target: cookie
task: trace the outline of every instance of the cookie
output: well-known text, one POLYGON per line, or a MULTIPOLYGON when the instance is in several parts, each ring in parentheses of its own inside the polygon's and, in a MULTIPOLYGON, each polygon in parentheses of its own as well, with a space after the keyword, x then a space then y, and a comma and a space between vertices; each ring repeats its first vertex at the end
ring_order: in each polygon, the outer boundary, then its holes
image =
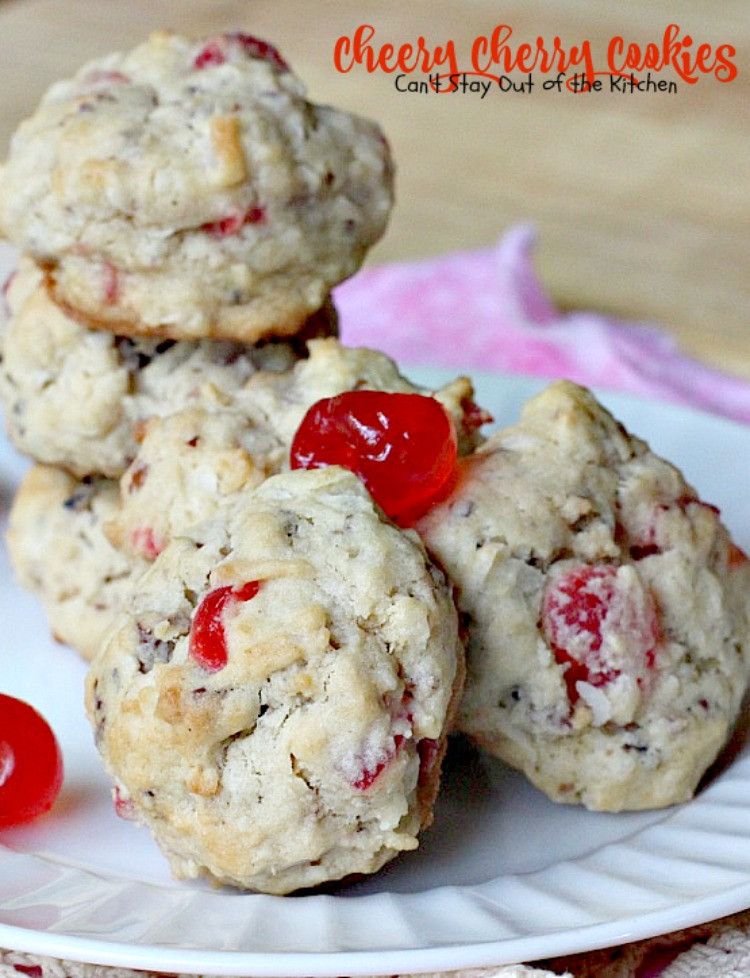
POLYGON ((135 458, 120 481, 120 504, 106 526, 106 533, 113 544, 127 553, 152 560, 164 549, 172 537, 213 515, 229 497, 245 489, 256 487, 268 476, 280 470, 285 459, 284 450, 276 438, 233 411, 211 412, 190 408, 162 418, 153 418, 144 425, 143 436, 135 458))
POLYGON ((398 393, 411 393, 433 396, 441 403, 453 420, 458 436, 459 454, 467 454, 481 442, 480 427, 491 418, 473 402, 474 393, 471 381, 466 376, 459 376, 441 388, 433 390, 416 385, 401 374, 395 362, 383 353, 367 348, 346 347, 334 338, 312 340, 308 345, 309 357, 304 361, 299 361, 289 370, 275 374, 265 371, 248 379, 236 402, 240 410, 259 424, 265 424, 286 447, 290 446, 296 432, 308 409, 317 401, 349 391, 364 389, 398 393))
POLYGON ((417 525, 427 545, 453 579, 468 636, 466 689, 459 725, 476 742, 522 771, 552 799, 612 811, 663 806, 687 800, 729 737, 737 716, 748 676, 748 561, 728 537, 715 507, 701 501, 676 468, 654 455, 643 441, 629 435, 585 389, 559 381, 526 405, 519 425, 493 435, 465 465, 455 493, 417 525))
MULTIPOLYGON (((333 340, 316 340, 309 343, 310 358, 283 372, 258 371, 232 399, 226 410, 207 412, 200 408, 190 408, 162 418, 153 418, 143 426, 139 449, 121 479, 121 506, 109 525, 110 537, 116 546, 152 560, 173 535, 208 517, 227 496, 288 468, 291 442, 304 414, 315 401, 353 389, 366 388, 428 395, 433 392, 417 387, 400 375, 393 361, 381 353, 364 348, 348 348, 333 340)), ((452 416, 465 451, 476 445, 479 436, 475 420, 486 417, 473 406, 473 391, 467 378, 458 378, 434 393, 452 416)))
MULTIPOLYGON (((197 403, 214 411, 231 403, 232 396, 258 368, 272 371, 289 369, 304 352, 304 343, 269 342, 254 347, 218 340, 180 341, 129 338, 87 329, 59 309, 49 298, 42 273, 30 259, 22 259, 5 292, 9 315, 0 340, 0 391, 8 434, 18 449, 39 461, 65 468, 80 478, 94 473, 118 478, 136 453, 141 424, 151 416, 167 414, 197 403)), ((308 335, 335 333, 336 313, 330 303, 305 326, 308 335)))
POLYGON ((241 496, 220 515, 174 539, 141 578, 87 679, 87 708, 101 754, 114 781, 117 811, 147 825, 179 878, 205 876, 222 883, 278 894, 376 870, 399 853, 417 848, 419 831, 430 821, 445 739, 462 676, 456 612, 444 576, 430 563, 418 538, 384 521, 357 478, 339 468, 278 474, 241 496))
POLYGON ((11 508, 6 538, 12 565, 18 582, 40 600, 55 639, 73 647, 86 659, 93 658, 111 621, 127 600, 133 580, 148 566, 146 561, 127 557, 108 542, 103 528, 119 507, 118 485, 110 480, 95 479, 79 482, 66 472, 47 466, 38 465, 29 470, 18 490, 11 508))
POLYGON ((386 141, 375 124, 340 110, 307 102, 302 85, 271 46, 238 31, 195 43, 170 32, 158 32, 129 53, 109 55, 85 65, 72 79, 53 84, 36 111, 15 133, 0 179, 0 226, 6 236, 47 270, 51 296, 66 312, 81 317, 87 325, 125 335, 191 339, 220 338, 252 343, 268 335, 293 335, 324 302, 333 285, 352 274, 385 228, 392 203, 392 166, 386 141))

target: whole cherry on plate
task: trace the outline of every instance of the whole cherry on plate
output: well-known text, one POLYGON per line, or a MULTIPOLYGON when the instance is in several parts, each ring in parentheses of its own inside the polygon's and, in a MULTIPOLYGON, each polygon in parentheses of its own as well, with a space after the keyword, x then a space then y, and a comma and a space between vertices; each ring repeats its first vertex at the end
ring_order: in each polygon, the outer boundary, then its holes
POLYGON ((28 703, 6 694, 0 694, 0 828, 25 823, 47 812, 57 799, 63 780, 63 760, 58 741, 46 720, 28 703))

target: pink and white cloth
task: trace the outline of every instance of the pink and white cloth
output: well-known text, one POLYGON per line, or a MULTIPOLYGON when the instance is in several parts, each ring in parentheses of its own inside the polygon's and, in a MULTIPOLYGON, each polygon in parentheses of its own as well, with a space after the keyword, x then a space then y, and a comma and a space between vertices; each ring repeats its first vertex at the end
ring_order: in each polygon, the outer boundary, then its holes
POLYGON ((681 352, 673 338, 652 326, 619 321, 591 311, 559 312, 549 299, 534 270, 532 260, 534 230, 524 224, 508 230, 496 247, 366 269, 334 290, 342 326, 342 339, 349 345, 376 346, 403 364, 506 371, 553 378, 563 377, 587 385, 656 397, 686 404, 750 423, 750 383, 700 363, 681 352))

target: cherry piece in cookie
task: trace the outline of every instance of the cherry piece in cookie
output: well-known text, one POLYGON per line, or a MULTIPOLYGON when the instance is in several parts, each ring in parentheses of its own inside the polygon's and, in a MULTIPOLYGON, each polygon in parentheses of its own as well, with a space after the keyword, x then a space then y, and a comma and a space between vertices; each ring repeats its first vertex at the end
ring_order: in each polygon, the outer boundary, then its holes
POLYGON ((452 421, 440 403, 433 398, 420 395, 360 390, 317 401, 307 412, 294 438, 291 449, 291 469, 314 469, 337 464, 355 473, 365 484, 375 501, 392 520, 402 526, 410 526, 449 493, 456 479, 457 440, 452 421))
POLYGON ((494 420, 493 416, 486 410, 469 398, 462 400, 461 405, 463 413, 463 425, 470 430, 476 430, 487 424, 491 424, 494 420))
POLYGON ((254 206, 243 212, 234 212, 218 220, 201 225, 201 229, 207 233, 219 238, 224 237, 238 233, 245 224, 260 224, 266 222, 266 214, 264 209, 258 206, 254 206))
POLYGON ((165 547, 167 542, 154 532, 153 528, 147 527, 136 527, 131 534, 131 546, 134 552, 150 560, 154 560, 165 547))
POLYGON ((660 629, 658 615, 653 599, 635 577, 624 578, 615 566, 603 565, 575 565, 549 583, 544 595, 542 620, 544 632, 558 662, 566 666, 565 679, 571 704, 579 698, 578 682, 584 682, 596 687, 601 687, 615 681, 623 672, 633 676, 641 687, 647 685, 655 663, 655 651, 660 639, 660 629))
POLYGON ((119 275, 117 268, 110 262, 104 262, 102 265, 102 280, 105 302, 110 305, 116 303, 119 297, 120 290, 119 275))
POLYGON ((252 581, 238 587, 228 586, 216 588, 208 593, 197 608, 190 631, 189 654, 205 671, 216 672, 225 667, 228 660, 228 654, 224 624, 224 614, 228 606, 238 602, 251 600, 258 592, 260 585, 259 581, 252 581))
POLYGON ((371 748, 363 752, 361 759, 361 770, 351 785, 359 791, 367 791, 398 755, 406 740, 412 736, 414 719, 411 710, 410 703, 413 698, 408 689, 399 703, 395 704, 385 699, 392 717, 392 737, 373 751, 371 748))
POLYGON ((746 553, 732 541, 730 541, 728 549, 728 567, 731 569, 735 569, 743 566, 747 564, 749 559, 746 553))
POLYGON ((118 786, 114 788, 113 801, 116 814, 121 818, 127 820, 131 820, 135 818, 135 807, 133 802, 122 794, 118 786))
POLYGON ((289 71, 288 66, 276 48, 269 43, 244 32, 237 31, 228 33, 208 41, 198 53, 194 60, 194 68, 198 70, 223 64, 226 60, 226 50, 228 45, 232 45, 242 50, 247 56, 260 60, 266 60, 282 71, 289 71))
POLYGON ((691 492, 685 492, 677 498, 666 502, 660 502, 655 505, 645 525, 631 529, 630 555, 637 560, 660 554, 671 548, 669 529, 665 522, 672 513, 678 511, 692 519, 695 512, 702 511, 711 514, 716 524, 719 520, 720 510, 714 505, 700 500, 691 492))
POLYGON ((391 749, 386 753, 382 755, 370 766, 365 766, 355 781, 352 783, 354 788, 360 791, 365 791, 369 789, 395 757, 401 748, 405 740, 404 734, 396 734, 393 739, 393 744, 391 749))
POLYGON ((0 827, 25 823, 47 812, 53 805, 61 789, 63 778, 63 765, 61 752, 54 734, 45 719, 29 704, 8 695, 0 694, 0 827))

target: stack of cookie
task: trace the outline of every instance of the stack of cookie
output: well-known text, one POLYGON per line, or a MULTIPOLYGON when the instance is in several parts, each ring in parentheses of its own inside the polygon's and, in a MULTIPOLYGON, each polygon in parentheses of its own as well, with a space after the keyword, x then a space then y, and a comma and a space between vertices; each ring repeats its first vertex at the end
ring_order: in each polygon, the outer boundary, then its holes
MULTIPOLYGON (((385 227, 392 201, 392 167, 386 142, 375 124, 306 101, 300 84, 273 46, 234 32, 198 44, 161 32, 133 51, 86 65, 73 80, 55 85, 14 138, 0 189, 0 224, 22 255, 7 289, 0 386, 10 438, 36 462, 18 491, 7 538, 17 576, 43 603, 55 635, 93 661, 88 705, 100 747, 115 780, 117 811, 149 824, 179 876, 205 875, 242 886, 281 892, 376 869, 399 852, 416 846, 417 833, 431 820, 441 761, 463 682, 463 658, 451 589, 414 534, 404 534, 383 516, 355 476, 338 470, 287 473, 290 442, 309 406, 322 398, 361 388, 412 394, 418 391, 383 354, 340 346, 329 290, 354 270, 385 227)), ((478 442, 470 383, 460 378, 435 395, 452 418, 465 453, 478 442)))
POLYGON ((19 577, 45 598, 57 636, 92 655, 105 622, 123 594, 130 567, 99 530, 112 520, 119 493, 116 483, 136 455, 148 419, 192 408, 210 412, 233 408, 237 394, 255 370, 286 371, 305 353, 307 338, 336 334, 336 316, 328 294, 332 286, 357 268, 369 246, 383 233, 392 203, 392 167, 385 140, 375 124, 307 101, 300 83, 273 47, 244 33, 232 33, 196 44, 162 31, 131 52, 95 61, 48 91, 36 113, 16 132, 0 183, 0 227, 23 255, 5 290, 7 313, 0 384, 8 432, 18 448, 49 468, 33 470, 24 486, 14 514, 11 541, 19 577), (69 567, 88 552, 85 569, 71 578, 69 567))

